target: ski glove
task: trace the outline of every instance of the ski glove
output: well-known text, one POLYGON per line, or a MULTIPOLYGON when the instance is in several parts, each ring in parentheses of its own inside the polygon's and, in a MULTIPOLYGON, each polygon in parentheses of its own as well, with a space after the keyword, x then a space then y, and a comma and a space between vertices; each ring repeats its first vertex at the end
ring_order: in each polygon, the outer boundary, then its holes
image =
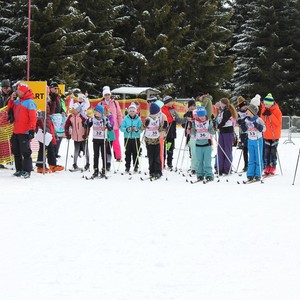
POLYGON ((263 125, 259 123, 257 123, 256 120, 253 124, 256 129, 260 132, 264 131, 263 130, 263 125))
POLYGON ((81 137, 85 140, 88 138, 88 135, 85 134, 81 137))
POLYGON ((269 116, 273 113, 268 109, 266 109, 263 113, 262 115, 267 116, 269 116))
POLYGON ((130 133, 131 131, 132 133, 132 127, 128 127, 127 129, 126 127, 126 132, 130 133))
POLYGON ((33 130, 29 130, 29 135, 28 133, 29 139, 33 139, 34 137, 34 135, 35 131, 33 130))
POLYGON ((14 115, 13 110, 11 107, 8 111, 8 116, 7 121, 8 121, 12 124, 14 121, 14 115))
POLYGON ((148 117, 145 121, 145 125, 147 128, 148 124, 149 126, 150 120, 148 117))
POLYGON ((66 135, 66 139, 69 140, 71 139, 71 135, 66 135))
POLYGON ((134 125, 132 128, 132 131, 137 132, 140 130, 136 127, 134 125))
POLYGON ((110 131, 114 128, 109 124, 107 124, 106 126, 109 131, 110 131))

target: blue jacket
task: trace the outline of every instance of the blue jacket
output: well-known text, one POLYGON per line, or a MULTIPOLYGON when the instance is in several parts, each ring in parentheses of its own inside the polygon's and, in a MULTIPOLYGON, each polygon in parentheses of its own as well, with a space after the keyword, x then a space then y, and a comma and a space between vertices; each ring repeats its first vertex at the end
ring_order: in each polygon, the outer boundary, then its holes
POLYGON ((132 119, 128 113, 124 118, 121 124, 120 130, 123 132, 124 132, 124 138, 130 138, 132 139, 136 138, 140 138, 142 122, 140 117, 137 115, 133 118, 132 119), (130 132, 127 131, 127 128, 130 128, 130 132), (138 129, 138 131, 136 133, 134 129, 138 129))

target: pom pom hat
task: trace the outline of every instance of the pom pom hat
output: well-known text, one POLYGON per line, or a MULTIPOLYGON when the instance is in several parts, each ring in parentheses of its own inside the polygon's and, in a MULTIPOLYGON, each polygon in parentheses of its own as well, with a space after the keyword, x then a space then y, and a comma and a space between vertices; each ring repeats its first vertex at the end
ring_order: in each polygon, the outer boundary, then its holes
POLYGON ((160 109, 160 108, 157 104, 153 103, 151 103, 149 110, 151 115, 155 115, 155 114, 159 113, 160 109))
POLYGON ((110 87, 108 86, 104 86, 103 88, 102 95, 105 96, 107 94, 111 95, 110 87))
POLYGON ((264 99, 264 101, 263 101, 265 105, 270 105, 271 107, 274 103, 274 99, 271 93, 269 93, 264 99))
POLYGON ((258 107, 260 104, 261 96, 258 94, 256 94, 254 98, 251 99, 250 104, 255 105, 258 107))

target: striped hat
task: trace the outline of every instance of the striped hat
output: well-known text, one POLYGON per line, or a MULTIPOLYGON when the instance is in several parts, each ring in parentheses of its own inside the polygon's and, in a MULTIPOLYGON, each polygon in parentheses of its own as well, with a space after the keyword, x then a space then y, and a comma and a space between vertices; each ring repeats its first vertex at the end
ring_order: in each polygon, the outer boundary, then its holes
POLYGON ((264 98, 264 101, 263 101, 265 105, 270 105, 271 107, 274 103, 274 99, 271 93, 267 93, 269 94, 264 98))

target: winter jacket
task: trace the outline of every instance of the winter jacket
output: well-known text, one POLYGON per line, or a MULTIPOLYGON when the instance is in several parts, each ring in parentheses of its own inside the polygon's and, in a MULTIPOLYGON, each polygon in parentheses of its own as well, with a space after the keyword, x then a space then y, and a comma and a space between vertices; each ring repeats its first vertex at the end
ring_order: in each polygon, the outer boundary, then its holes
POLYGON ((9 100, 8 105, 8 110, 13 109, 14 117, 14 127, 13 132, 16 134, 29 134, 29 130, 35 130, 36 126, 37 119, 36 112, 36 104, 33 100, 34 96, 31 90, 28 90, 23 96, 22 98, 17 98, 17 100, 9 100))
POLYGON ((111 114, 112 114, 114 123, 113 128, 115 130, 119 129, 121 125, 123 117, 122 118, 122 113, 118 102, 111 98, 108 104, 105 100, 103 100, 99 103, 107 110, 108 108, 111 114))
POLYGON ((124 137, 127 138, 133 139, 136 138, 140 138, 142 123, 142 122, 139 116, 137 115, 134 116, 134 118, 131 118, 131 117, 128 113, 124 118, 121 124, 120 130, 123 132, 124 132, 124 137), (127 128, 129 128, 132 130, 129 132, 127 132, 127 128), (137 133, 134 129, 135 129, 138 130, 137 133), (136 128, 133 129, 133 128, 134 127, 136 128))
POLYGON ((217 118, 219 125, 218 123, 218 128, 221 134, 222 133, 233 133, 234 129, 233 128, 232 115, 229 109, 225 108, 225 109, 221 111, 217 118))
POLYGON ((260 116, 265 123, 266 127, 266 130, 263 135, 264 139, 270 140, 274 140, 279 139, 281 135, 282 123, 282 113, 277 103, 274 104, 274 105, 269 108, 267 108, 262 104, 261 114, 260 116), (265 115, 268 109, 271 114, 269 115, 265 115))
POLYGON ((175 139, 176 137, 176 124, 183 124, 185 121, 185 119, 181 119, 178 115, 175 109, 171 106, 172 107, 166 106, 164 105, 161 109, 162 113, 166 115, 169 127, 167 131, 168 132, 167 135, 166 139, 175 139))
POLYGON ((11 97, 11 95, 13 92, 13 90, 10 90, 6 95, 3 91, 1 92, 0 93, 0 108, 2 108, 7 105, 8 105, 8 102, 11 97))
MULTIPOLYGON (((54 126, 52 121, 50 117, 50 107, 49 103, 47 103, 46 110, 46 132, 50 133, 52 136, 52 144, 56 144, 56 140, 54 126)), ((44 130, 44 119, 39 119, 38 118, 36 127, 41 129, 44 130)))
POLYGON ((73 114, 71 114, 67 119, 65 125, 65 132, 66 136, 70 135, 70 131, 69 130, 71 126, 72 128, 72 133, 71 135, 73 140, 79 142, 83 141, 84 140, 83 135, 84 137, 85 131, 84 124, 86 120, 85 119, 82 115, 78 114, 76 116, 73 114))
POLYGON ((57 113, 64 113, 60 96, 55 93, 50 92, 49 97, 50 95, 51 100, 50 107, 50 113, 51 115, 57 113))

